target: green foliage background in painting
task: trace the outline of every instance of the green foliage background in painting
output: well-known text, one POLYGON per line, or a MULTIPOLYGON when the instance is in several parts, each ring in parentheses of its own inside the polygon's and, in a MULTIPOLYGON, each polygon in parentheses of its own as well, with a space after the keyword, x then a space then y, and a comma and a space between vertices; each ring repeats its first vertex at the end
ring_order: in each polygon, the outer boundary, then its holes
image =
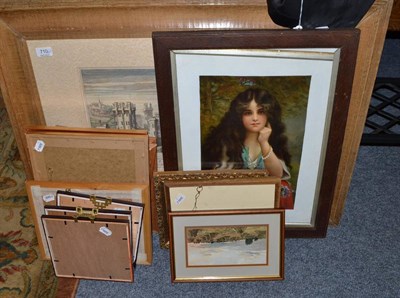
POLYGON ((291 173, 292 177, 291 182, 294 189, 296 188, 304 136, 307 107, 311 77, 309 76, 288 76, 266 77, 244 77, 222 76, 200 76, 200 83, 201 133, 201 140, 203 142, 211 127, 218 125, 222 117, 229 108, 230 102, 235 98, 237 94, 251 87, 267 89, 279 102, 282 108, 282 119, 286 126, 286 134, 289 140, 289 151, 292 157, 291 164, 291 173))

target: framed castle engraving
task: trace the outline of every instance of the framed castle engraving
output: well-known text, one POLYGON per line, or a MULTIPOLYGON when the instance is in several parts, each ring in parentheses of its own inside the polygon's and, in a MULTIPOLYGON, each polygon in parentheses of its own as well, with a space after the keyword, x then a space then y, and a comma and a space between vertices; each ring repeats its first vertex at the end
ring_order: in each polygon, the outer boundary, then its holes
POLYGON ((158 107, 151 42, 151 38, 133 38, 129 39, 98 39, 34 40, 28 41, 27 45, 40 98, 41 105, 47 126, 59 126, 97 128, 126 129, 136 129, 147 130, 149 135, 157 138, 158 148, 158 168, 162 169, 161 138, 158 107), (52 51, 47 54, 40 54, 41 50, 52 51))

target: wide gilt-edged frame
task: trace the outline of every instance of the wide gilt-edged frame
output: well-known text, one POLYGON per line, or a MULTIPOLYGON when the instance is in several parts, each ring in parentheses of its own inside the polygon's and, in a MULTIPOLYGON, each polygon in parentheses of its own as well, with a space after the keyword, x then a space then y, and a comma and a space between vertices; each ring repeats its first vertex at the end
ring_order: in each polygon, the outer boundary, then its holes
POLYGON ((257 181, 264 183, 269 180, 273 185, 280 186, 276 182, 276 178, 270 177, 268 175, 265 171, 259 170, 252 171, 242 170, 229 170, 223 171, 208 170, 204 171, 178 171, 158 172, 154 173, 154 187, 156 204, 157 218, 160 246, 163 248, 169 248, 169 234, 170 230, 168 222, 168 215, 169 211, 168 208, 165 183, 166 184, 173 182, 187 182, 200 183, 207 180, 207 184, 217 184, 221 181, 227 181, 232 180, 235 184, 239 185, 241 180, 248 182, 250 179, 258 183, 257 181))
MULTIPOLYGON (((125 0, 102 2, 82 1, 57 2, 46 0, 37 2, 0 0, 0 86, 13 128, 20 153, 26 169, 28 180, 32 175, 24 133, 25 127, 31 125, 46 125, 44 118, 37 89, 30 62, 26 44, 27 40, 60 39, 129 38, 150 38, 153 31, 168 30, 203 29, 274 29, 281 28, 272 22, 267 12, 266 2, 262 0, 241 1, 213 0, 198 1, 190 0, 143 1, 139 0, 130 1, 125 0)), ((377 0, 357 26, 361 30, 360 41, 352 94, 342 153, 338 170, 339 174, 335 187, 333 204, 330 219, 331 224, 338 224, 342 214, 355 162, 382 50, 391 10, 394 0, 377 0)))

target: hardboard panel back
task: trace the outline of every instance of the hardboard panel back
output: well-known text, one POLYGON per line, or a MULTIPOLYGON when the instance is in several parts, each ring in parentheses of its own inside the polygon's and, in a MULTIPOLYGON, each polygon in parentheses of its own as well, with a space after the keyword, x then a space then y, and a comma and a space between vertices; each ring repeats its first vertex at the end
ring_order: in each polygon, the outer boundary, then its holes
POLYGON ((56 276, 62 277, 92 279, 133 282, 133 269, 130 243, 129 222, 124 220, 100 220, 76 219, 66 216, 51 216, 43 215, 42 219, 49 247, 56 276))
POLYGON ((143 216, 144 205, 143 204, 128 202, 120 200, 114 200, 106 198, 98 197, 77 193, 62 191, 58 191, 56 198, 57 206, 67 207, 84 208, 90 209, 97 208, 101 211, 107 208, 115 211, 124 210, 131 213, 131 219, 129 222, 129 229, 131 242, 133 263, 135 263, 138 254, 140 234, 143 216))
MULTIPOLYGON (((145 184, 119 183, 115 184, 105 183, 88 183, 39 181, 27 180, 26 185, 30 206, 34 221, 36 234, 38 239, 38 244, 42 259, 50 260, 50 256, 41 221, 41 216, 45 214, 45 205, 56 207, 56 201, 57 191, 63 191, 68 190, 72 192, 89 195, 95 195, 99 197, 110 197, 114 199, 127 202, 140 203, 145 206, 143 214, 142 226, 140 232, 140 239, 136 263, 142 265, 150 265, 152 262, 152 248, 151 209, 146 207, 150 205, 149 187, 145 184)), ((102 210, 108 212, 113 212, 113 210, 102 210)), ((68 209, 68 206, 63 207, 68 209)), ((93 208, 91 205, 89 208, 93 208)))
POLYGON ((149 183, 149 137, 140 130, 138 134, 135 130, 125 131, 114 131, 101 134, 97 129, 69 129, 62 130, 49 127, 30 127, 26 131, 27 144, 35 180, 42 181, 86 182, 121 183, 149 183))

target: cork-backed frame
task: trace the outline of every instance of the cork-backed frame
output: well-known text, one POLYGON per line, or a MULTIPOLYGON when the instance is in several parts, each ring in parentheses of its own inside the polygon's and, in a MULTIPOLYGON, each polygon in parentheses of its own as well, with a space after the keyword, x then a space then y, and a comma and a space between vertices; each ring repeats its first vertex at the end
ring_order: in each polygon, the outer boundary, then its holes
POLYGON ((149 140, 147 134, 142 132, 113 130, 103 133, 101 129, 64 129, 53 127, 31 127, 26 130, 27 143, 33 172, 35 180, 42 181, 89 182, 122 183, 149 183, 149 140))

